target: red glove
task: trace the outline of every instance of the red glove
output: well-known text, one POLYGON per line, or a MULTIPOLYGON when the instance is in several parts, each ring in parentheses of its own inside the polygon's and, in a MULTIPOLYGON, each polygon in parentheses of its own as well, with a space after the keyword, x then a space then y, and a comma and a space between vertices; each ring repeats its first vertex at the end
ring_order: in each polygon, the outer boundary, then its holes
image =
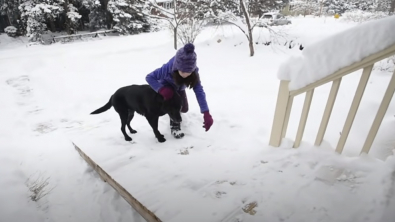
POLYGON ((206 130, 206 132, 209 130, 213 123, 213 121, 212 117, 209 112, 210 111, 206 111, 205 113, 204 111, 204 124, 203 128, 207 129, 206 130))
POLYGON ((172 98, 174 93, 172 88, 170 87, 161 87, 163 88, 159 89, 158 93, 165 99, 163 100, 168 100, 172 98))

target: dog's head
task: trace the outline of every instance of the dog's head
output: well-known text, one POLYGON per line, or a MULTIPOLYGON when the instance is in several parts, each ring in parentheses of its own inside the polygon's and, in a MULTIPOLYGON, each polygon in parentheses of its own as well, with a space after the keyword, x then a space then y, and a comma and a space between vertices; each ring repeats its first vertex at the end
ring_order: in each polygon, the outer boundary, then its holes
POLYGON ((170 117, 172 121, 176 123, 180 123, 182 121, 181 114, 182 103, 182 99, 179 93, 175 91, 173 96, 171 99, 164 101, 163 102, 162 108, 170 117))

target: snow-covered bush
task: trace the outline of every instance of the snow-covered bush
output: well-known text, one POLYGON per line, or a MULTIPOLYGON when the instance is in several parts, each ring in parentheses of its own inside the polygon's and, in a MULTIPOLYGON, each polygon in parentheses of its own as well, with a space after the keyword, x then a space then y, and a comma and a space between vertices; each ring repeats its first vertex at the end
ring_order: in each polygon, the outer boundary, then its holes
POLYGON ((149 24, 145 15, 141 11, 144 6, 143 5, 139 5, 135 2, 133 5, 131 1, 121 0, 110 0, 108 3, 108 10, 111 14, 115 25, 113 28, 117 30, 118 32, 126 34, 135 34, 149 31, 149 24))
POLYGON ((4 29, 4 30, 7 35, 11 37, 16 37, 17 33, 17 28, 13 26, 9 26, 4 29))
POLYGON ((68 22, 66 22, 66 25, 69 26, 69 33, 74 33, 77 31, 79 24, 79 20, 81 17, 82 16, 78 13, 78 9, 71 4, 68 5, 68 10, 67 14, 68 22))
POLYGON ((58 5, 58 4, 54 2, 48 3, 38 3, 34 0, 30 0, 23 3, 17 8, 21 11, 21 15, 23 26, 27 35, 30 39, 30 41, 37 41, 43 33, 47 29, 47 25, 45 23, 47 19, 51 19, 56 18, 62 11, 63 13, 63 8, 58 5))
POLYGON ((150 32, 156 32, 168 29, 168 21, 167 21, 163 19, 151 18, 150 17, 146 20, 149 22, 150 26, 150 32))
POLYGON ((316 14, 318 15, 320 11, 320 4, 317 2, 313 0, 306 0, 300 1, 294 1, 290 3, 292 7, 292 13, 296 15, 302 15, 304 16, 313 14, 316 15, 316 14))
POLYGON ((331 12, 342 14, 346 12, 354 10, 373 11, 377 8, 377 3, 376 1, 368 0, 325 0, 327 1, 323 1, 323 5, 325 6, 328 11, 333 11, 331 12))
POLYGON ((97 1, 83 1, 84 6, 90 11, 88 16, 89 18, 89 27, 90 31, 95 31, 101 29, 106 29, 107 27, 106 25, 107 13, 103 8, 99 0, 95 0, 97 1))
POLYGON ((349 21, 357 22, 359 23, 367 21, 376 19, 380 19, 388 16, 388 13, 382 12, 371 12, 359 10, 357 9, 358 10, 353 10, 345 12, 342 17, 342 20, 349 21))

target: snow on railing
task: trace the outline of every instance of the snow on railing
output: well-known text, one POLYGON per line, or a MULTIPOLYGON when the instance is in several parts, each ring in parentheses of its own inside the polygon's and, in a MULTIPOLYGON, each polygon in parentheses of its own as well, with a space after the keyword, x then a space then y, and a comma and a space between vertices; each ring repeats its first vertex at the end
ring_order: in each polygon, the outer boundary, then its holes
MULTIPOLYGON (((336 148, 336 152, 341 153, 343 149, 355 117, 373 67, 375 63, 391 56, 395 54, 395 16, 391 16, 383 19, 371 21, 361 24, 316 43, 305 49, 301 57, 291 58, 281 66, 277 75, 281 79, 269 145, 277 147, 281 145, 281 140, 285 137, 292 107, 294 97, 306 92, 303 108, 295 141, 293 147, 299 147, 303 135, 309 112, 310 107, 314 93, 314 89, 324 84, 332 82, 332 86, 329 95, 322 119, 315 142, 315 146, 321 145, 332 111, 340 85, 342 77, 358 70, 364 69, 336 148)), ((372 125, 364 143, 361 153, 368 153, 371 147, 393 95, 395 91, 395 69, 372 125)))

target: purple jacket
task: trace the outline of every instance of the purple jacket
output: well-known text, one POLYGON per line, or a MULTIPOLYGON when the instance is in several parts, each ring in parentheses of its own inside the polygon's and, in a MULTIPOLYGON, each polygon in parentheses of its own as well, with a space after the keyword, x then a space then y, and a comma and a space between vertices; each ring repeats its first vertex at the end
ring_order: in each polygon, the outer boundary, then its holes
MULTIPOLYGON (((172 57, 167 63, 162 66, 163 67, 158 68, 146 76, 146 80, 151 87, 157 92, 164 86, 172 86, 175 90, 180 91, 185 90, 186 86, 185 85, 179 86, 176 85, 172 77, 173 69, 172 69, 174 61, 174 57, 172 57)), ((205 111, 209 111, 208 104, 207 106, 206 96, 200 81, 193 88, 199 105, 201 113, 204 113, 205 111)), ((197 66, 195 71, 198 75, 199 68, 197 66)))

